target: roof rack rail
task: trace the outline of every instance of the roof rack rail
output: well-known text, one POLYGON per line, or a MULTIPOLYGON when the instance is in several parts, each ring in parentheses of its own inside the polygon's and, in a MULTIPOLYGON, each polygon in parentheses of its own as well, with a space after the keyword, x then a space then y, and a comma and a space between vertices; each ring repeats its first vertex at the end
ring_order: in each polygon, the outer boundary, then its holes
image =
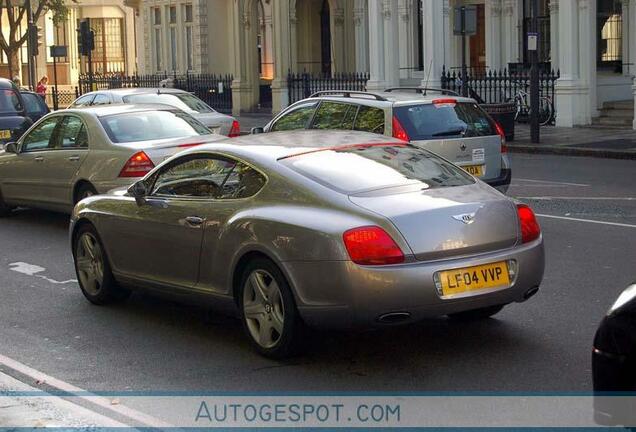
POLYGON ((344 97, 350 98, 354 96, 367 96, 372 97, 379 101, 387 101, 387 99, 380 95, 368 92, 359 91, 337 90, 328 90, 326 91, 319 91, 314 93, 309 97, 312 98, 322 96, 332 95, 334 96, 341 95, 344 97))
POLYGON ((457 92, 447 89, 434 88, 426 87, 392 87, 384 90, 385 92, 389 92, 403 90, 410 90, 419 92, 425 95, 427 91, 439 92, 444 95, 457 96, 461 96, 457 92))

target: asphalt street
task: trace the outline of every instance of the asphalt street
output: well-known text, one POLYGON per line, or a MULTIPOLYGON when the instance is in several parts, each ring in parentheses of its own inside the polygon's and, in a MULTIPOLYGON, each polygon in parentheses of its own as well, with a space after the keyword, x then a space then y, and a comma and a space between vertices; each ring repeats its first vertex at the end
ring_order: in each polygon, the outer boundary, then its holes
POLYGON ((457 323, 441 317, 406 327, 361 333, 312 333, 309 352, 286 363, 267 360, 252 352, 237 320, 210 312, 201 306, 184 305, 138 293, 121 306, 95 307, 85 301, 76 283, 67 237, 68 215, 25 209, 9 218, 0 220, 0 354, 86 390, 335 391, 586 391, 591 389, 590 362, 591 342, 598 322, 621 290, 636 278, 636 161, 540 155, 513 154, 513 184, 508 194, 529 203, 540 216, 546 247, 546 274, 539 293, 527 303, 510 305, 494 318, 478 323, 457 323))

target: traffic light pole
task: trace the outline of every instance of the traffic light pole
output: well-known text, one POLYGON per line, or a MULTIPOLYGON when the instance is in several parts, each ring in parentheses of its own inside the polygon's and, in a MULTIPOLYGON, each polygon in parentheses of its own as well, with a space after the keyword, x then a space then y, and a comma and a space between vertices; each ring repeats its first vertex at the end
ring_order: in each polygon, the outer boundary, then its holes
MULTIPOLYGON (((35 56, 34 54, 35 48, 33 45, 33 38, 31 33, 33 32, 35 27, 33 21, 33 17, 31 5, 31 0, 25 0, 25 5, 27 16, 28 21, 27 32, 29 33, 27 36, 28 69, 29 83, 31 88, 35 91, 36 83, 35 56)), ((37 36, 34 38, 37 39, 37 36)))
MULTIPOLYGON (((539 100, 540 96, 539 87, 539 75, 538 52, 538 45, 535 50, 530 51, 531 57, 530 96, 530 112, 531 140, 532 143, 540 143, 539 107, 539 100)), ((532 32, 536 35, 538 35, 538 24, 539 0, 532 0, 532 32)))

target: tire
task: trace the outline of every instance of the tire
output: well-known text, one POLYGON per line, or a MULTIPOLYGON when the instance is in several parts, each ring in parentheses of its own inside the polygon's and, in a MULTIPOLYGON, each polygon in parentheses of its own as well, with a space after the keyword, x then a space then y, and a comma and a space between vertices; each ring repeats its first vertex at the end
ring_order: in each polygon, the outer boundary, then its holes
POLYGON ((103 305, 123 300, 129 296, 130 292, 118 286, 113 276, 107 255, 95 228, 91 224, 87 224, 80 227, 74 238, 73 245, 73 255, 75 268, 78 281, 83 294, 88 301, 96 305, 103 305))
POLYGON ((552 101, 548 97, 543 97, 540 99, 539 120, 540 125, 544 126, 550 124, 554 116, 554 109, 552 101))
POLYGON ((300 351, 304 330, 304 325, 298 313, 293 294, 286 279, 278 267, 271 260, 264 258, 257 258, 248 263, 241 277, 240 288, 238 294, 238 301, 241 319, 245 331, 254 348, 263 356, 274 359, 281 359, 295 355, 300 351))
POLYGON ((3 199, 1 191, 0 192, 0 217, 5 217, 10 215, 12 211, 12 207, 9 206, 3 199))
POLYGON ((88 197, 95 195, 97 195, 97 191, 95 189, 92 185, 88 183, 83 183, 78 189, 75 196, 75 200, 74 204, 76 204, 82 200, 88 197))
POLYGON ((448 316, 453 319, 464 321, 471 321, 487 319, 501 311, 505 305, 497 305, 476 309, 450 314, 448 316))

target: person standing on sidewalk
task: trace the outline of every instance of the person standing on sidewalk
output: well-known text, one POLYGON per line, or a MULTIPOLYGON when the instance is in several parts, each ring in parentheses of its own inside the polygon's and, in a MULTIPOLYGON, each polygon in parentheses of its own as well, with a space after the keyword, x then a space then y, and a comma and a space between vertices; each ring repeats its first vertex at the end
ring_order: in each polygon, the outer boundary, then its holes
POLYGON ((41 96, 45 101, 46 97, 47 87, 48 82, 48 78, 45 74, 40 80, 37 85, 35 90, 37 94, 41 96))

